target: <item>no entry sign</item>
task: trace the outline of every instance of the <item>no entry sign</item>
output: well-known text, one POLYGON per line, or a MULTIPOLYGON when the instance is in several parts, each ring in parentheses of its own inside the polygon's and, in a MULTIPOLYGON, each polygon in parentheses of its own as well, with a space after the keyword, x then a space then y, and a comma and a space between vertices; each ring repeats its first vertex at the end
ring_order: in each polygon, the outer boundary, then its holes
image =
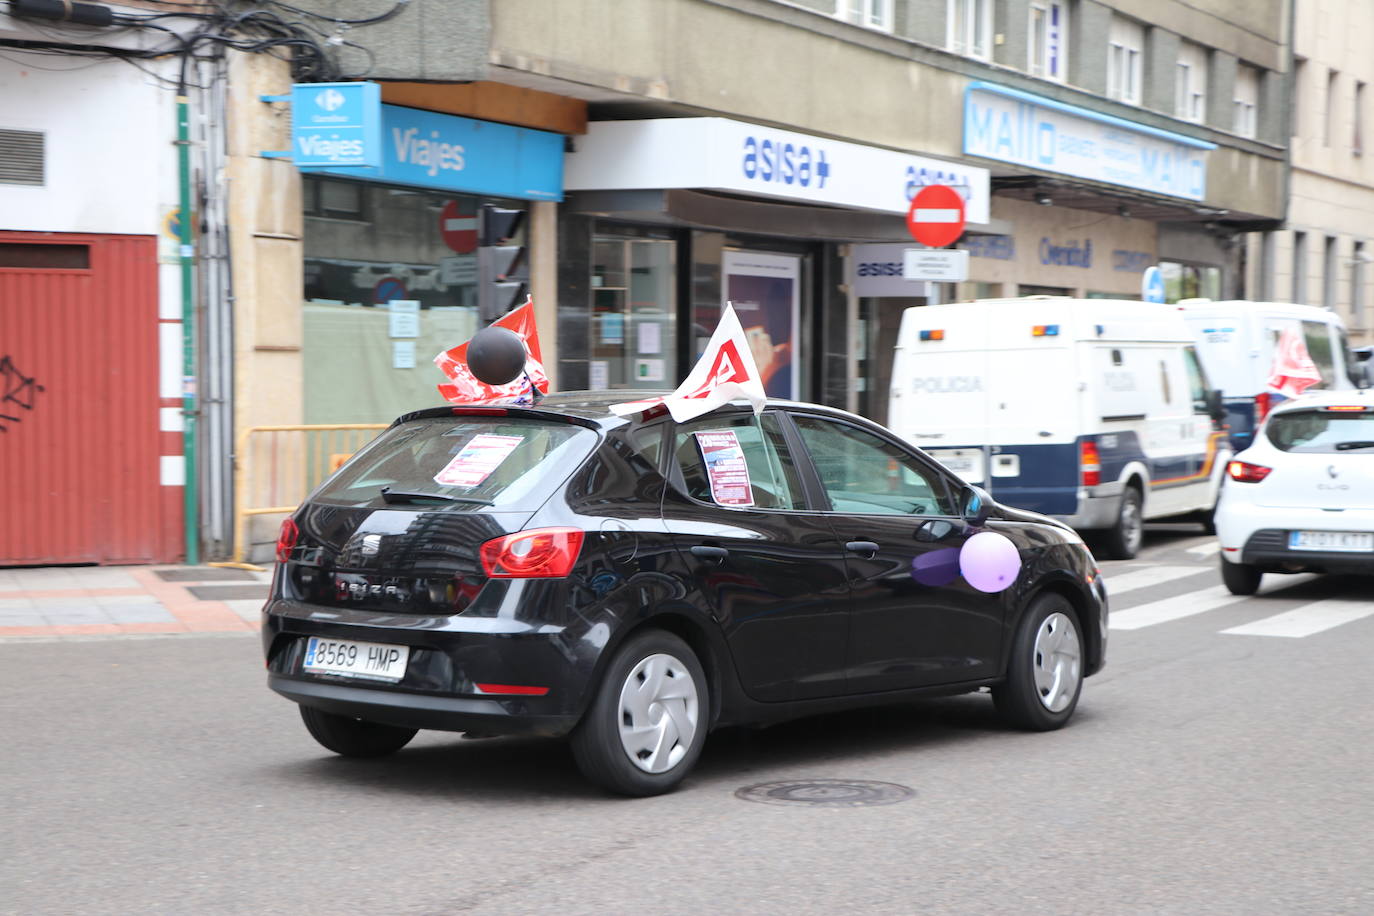
POLYGON ((446 245, 456 252, 462 254, 470 253, 476 250, 478 242, 477 225, 477 217, 475 212, 464 212, 460 209, 458 200, 449 200, 443 208, 439 218, 441 235, 446 245))
POLYGON ((930 185, 923 188, 913 197, 907 216, 908 231, 918 242, 933 247, 943 247, 955 241, 963 233, 965 225, 965 204, 959 193, 947 185, 930 185))

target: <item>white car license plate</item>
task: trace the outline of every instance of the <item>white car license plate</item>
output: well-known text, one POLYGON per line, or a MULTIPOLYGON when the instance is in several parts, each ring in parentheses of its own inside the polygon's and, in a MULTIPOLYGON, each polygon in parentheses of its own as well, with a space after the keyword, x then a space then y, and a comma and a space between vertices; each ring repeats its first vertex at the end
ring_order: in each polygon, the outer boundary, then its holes
POLYGON ((366 642, 309 637, 302 670, 309 672, 394 682, 400 680, 405 674, 410 647, 366 642))
POLYGON ((1363 532, 1307 531, 1291 531, 1289 539, 1289 549, 1329 551, 1363 552, 1374 551, 1374 533, 1363 532))
POLYGON ((983 454, 981 450, 975 449, 927 449, 927 453, 965 481, 972 483, 981 483, 984 477, 983 454))

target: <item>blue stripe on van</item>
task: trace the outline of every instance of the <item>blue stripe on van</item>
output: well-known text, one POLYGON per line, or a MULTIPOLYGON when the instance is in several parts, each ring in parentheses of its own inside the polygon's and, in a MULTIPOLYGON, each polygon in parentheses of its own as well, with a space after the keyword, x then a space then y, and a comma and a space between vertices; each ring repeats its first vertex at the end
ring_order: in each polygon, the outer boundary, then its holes
MULTIPOLYGON (((999 454, 1016 454, 1019 458, 1019 477, 992 477, 990 471, 986 481, 994 498, 1011 506, 1051 515, 1071 516, 1077 513, 1077 492, 1079 480, 1078 442, 1058 444, 1032 444, 1001 447, 999 454)), ((995 454, 990 457, 990 462, 997 458, 995 454)))

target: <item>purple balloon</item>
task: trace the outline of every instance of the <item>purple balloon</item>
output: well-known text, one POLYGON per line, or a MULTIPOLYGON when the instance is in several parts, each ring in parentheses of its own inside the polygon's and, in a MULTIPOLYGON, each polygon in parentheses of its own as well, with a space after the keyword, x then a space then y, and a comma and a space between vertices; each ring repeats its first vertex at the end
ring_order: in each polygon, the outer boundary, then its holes
POLYGON ((1021 560, 1015 544, 1003 534, 987 531, 971 536, 959 551, 960 570, 965 578, 974 588, 987 593, 994 593, 1007 589, 1017 580, 1021 567, 1021 560))
POLYGON ((917 582, 926 586, 939 587, 949 585, 959 577, 959 550, 955 548, 944 548, 916 555, 912 562, 912 575, 917 582))

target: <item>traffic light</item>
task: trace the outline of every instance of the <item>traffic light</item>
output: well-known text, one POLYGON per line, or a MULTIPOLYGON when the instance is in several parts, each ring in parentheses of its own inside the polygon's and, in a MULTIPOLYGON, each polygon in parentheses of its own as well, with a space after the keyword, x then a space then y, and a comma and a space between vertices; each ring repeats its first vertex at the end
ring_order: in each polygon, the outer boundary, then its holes
POLYGON ((482 321, 492 321, 524 303, 528 291, 529 269, 525 227, 526 211, 483 205, 478 210, 478 297, 479 315, 482 321))

